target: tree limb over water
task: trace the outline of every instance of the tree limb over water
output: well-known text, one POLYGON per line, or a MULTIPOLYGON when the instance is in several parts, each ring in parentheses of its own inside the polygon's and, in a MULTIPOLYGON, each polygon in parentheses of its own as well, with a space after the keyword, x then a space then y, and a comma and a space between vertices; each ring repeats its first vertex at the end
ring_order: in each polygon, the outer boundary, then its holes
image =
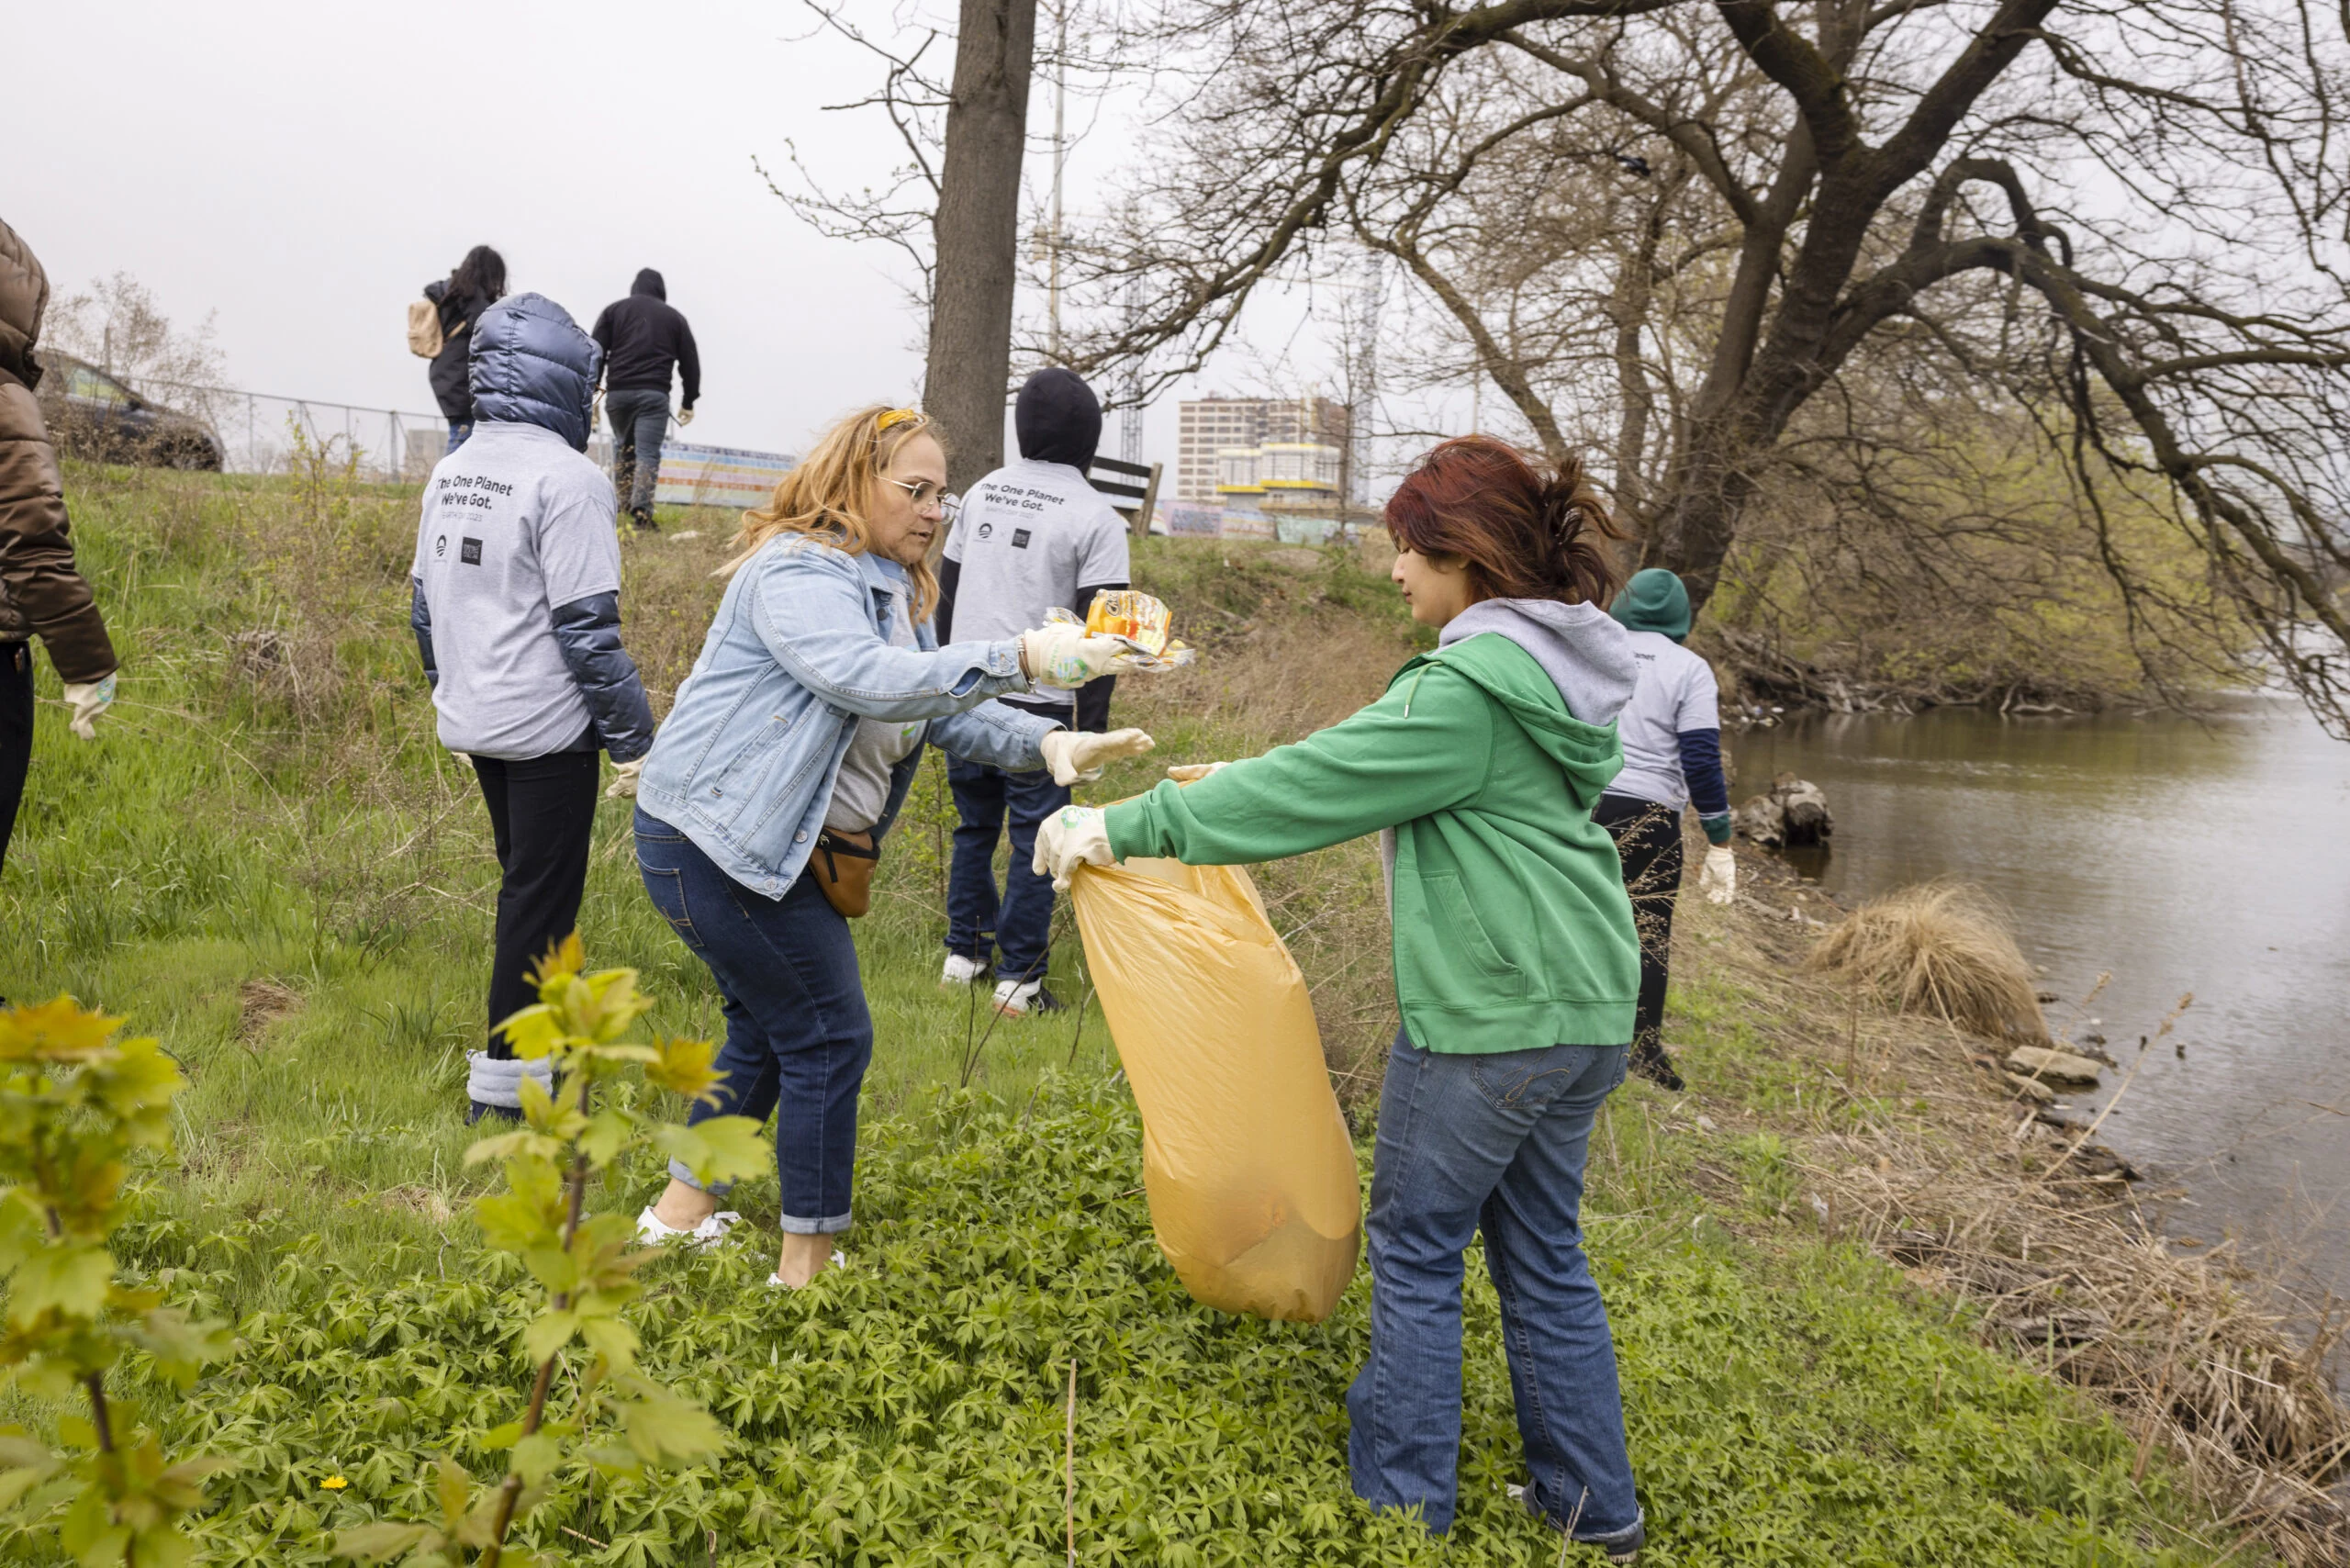
POLYGON ((1147 360, 1158 386, 1199 368, 1264 286, 1329 275, 1368 247, 1411 275, 1439 328, 1400 359, 1429 384, 1490 379, 1539 446, 1603 454, 1649 563, 1678 570, 1701 601, 1814 544, 1800 529, 1763 538, 1755 519, 1795 479, 1895 529, 1902 546, 1963 592, 1973 566, 1947 552, 1954 536, 2024 531, 2020 515, 1938 502, 2015 459, 1985 432, 2025 432, 2063 476, 2144 668, 2158 686, 2179 678, 2178 648, 2228 646, 2236 669, 2262 651, 2338 733, 2350 725, 2342 644, 2350 643, 2350 13, 2303 0, 1155 0, 1121 45, 1183 84, 1096 237, 1071 249, 1098 327, 1077 345, 1080 370, 1147 360))

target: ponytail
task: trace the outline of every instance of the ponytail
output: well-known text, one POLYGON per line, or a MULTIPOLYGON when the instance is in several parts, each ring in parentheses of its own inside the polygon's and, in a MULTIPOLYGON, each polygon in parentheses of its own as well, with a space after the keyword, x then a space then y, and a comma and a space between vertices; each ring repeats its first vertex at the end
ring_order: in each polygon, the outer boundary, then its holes
POLYGON ((1605 607, 1620 583, 1618 566, 1602 542, 1625 538, 1577 459, 1570 459, 1565 466, 1544 475, 1539 506, 1553 549, 1548 577, 1567 590, 1555 595, 1571 602, 1587 602, 1605 607))
POLYGON ((1556 466, 1488 436, 1468 436, 1441 442, 1406 476, 1386 507, 1385 524, 1398 544, 1420 554, 1462 560, 1480 598, 1545 599, 1605 607, 1620 581, 1620 571, 1606 542, 1626 538, 1576 458, 1556 466))

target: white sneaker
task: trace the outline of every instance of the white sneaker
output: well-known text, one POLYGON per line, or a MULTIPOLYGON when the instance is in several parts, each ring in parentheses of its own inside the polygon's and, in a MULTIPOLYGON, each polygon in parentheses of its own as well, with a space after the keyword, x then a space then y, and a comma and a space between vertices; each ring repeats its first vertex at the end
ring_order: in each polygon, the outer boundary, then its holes
POLYGON ((950 954, 945 961, 940 981, 941 985, 970 985, 986 972, 986 967, 980 960, 959 954, 950 954))
POLYGON ((1024 982, 1006 980, 998 982, 993 993, 993 1004, 998 1012, 1010 1015, 1024 1015, 1030 1012, 1043 988, 1042 980, 1034 980, 1024 982))
MULTIPOLYGON (((783 1282, 778 1274, 771 1271, 769 1278, 765 1283, 766 1288, 773 1290, 787 1290, 795 1288, 783 1282)), ((830 1267, 835 1271, 846 1270, 847 1260, 842 1251, 835 1249, 829 1258, 830 1267)))
POLYGON ((715 1212, 698 1226, 689 1229, 673 1227, 659 1220, 653 1207, 647 1206, 640 1215, 637 1224, 637 1239, 645 1245, 658 1245, 674 1240, 681 1240, 697 1249, 716 1245, 742 1216, 735 1211, 715 1212))

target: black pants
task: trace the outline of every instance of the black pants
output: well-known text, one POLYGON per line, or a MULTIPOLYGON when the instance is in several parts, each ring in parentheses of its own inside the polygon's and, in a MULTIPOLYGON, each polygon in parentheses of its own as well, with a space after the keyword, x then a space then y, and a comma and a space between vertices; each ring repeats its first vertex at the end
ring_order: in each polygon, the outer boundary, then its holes
POLYGON ((1633 907, 1641 952, 1641 974, 1634 1040, 1635 1047, 1659 1048, 1670 961, 1672 924, 1684 866, 1680 812, 1655 803, 1628 797, 1604 793, 1593 810, 1593 818, 1615 838, 1622 864, 1624 881, 1633 907))
POLYGON ((503 876, 498 900, 492 974, 488 992, 489 1055, 496 1059, 510 1059, 513 1051, 496 1027, 502 1020, 539 1001, 528 974, 551 947, 575 930, 584 890, 598 791, 599 752, 576 748, 519 762, 476 756, 473 761, 492 823, 495 847, 503 876))
POLYGON ((32 747, 35 705, 31 655, 28 642, 0 642, 0 865, 5 865, 6 854, 25 787, 32 747))

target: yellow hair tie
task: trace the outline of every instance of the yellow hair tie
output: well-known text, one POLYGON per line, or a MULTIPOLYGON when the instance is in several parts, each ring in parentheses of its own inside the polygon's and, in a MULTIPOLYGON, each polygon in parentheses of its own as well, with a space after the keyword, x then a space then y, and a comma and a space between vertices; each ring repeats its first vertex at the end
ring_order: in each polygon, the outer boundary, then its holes
POLYGON ((877 432, 888 430, 896 424, 911 420, 923 420, 927 417, 918 409, 905 408, 890 409, 879 415, 877 421, 877 432))

